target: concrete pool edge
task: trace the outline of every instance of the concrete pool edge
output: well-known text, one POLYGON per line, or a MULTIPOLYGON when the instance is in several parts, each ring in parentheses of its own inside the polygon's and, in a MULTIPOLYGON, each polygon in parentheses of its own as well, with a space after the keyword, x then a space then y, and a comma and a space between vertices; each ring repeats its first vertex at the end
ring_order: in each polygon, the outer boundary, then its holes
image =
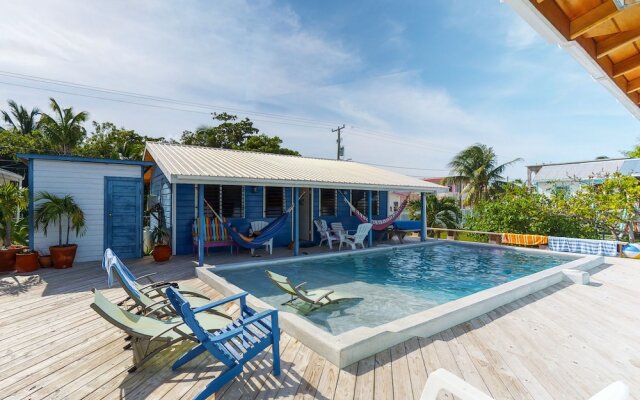
MULTIPOLYGON (((427 337, 474 318, 533 293, 561 282, 565 277, 565 269, 587 271, 603 264, 605 260, 603 256, 582 256, 577 259, 495 287, 371 328, 367 327, 359 327, 336 336, 316 326, 304 318, 290 312, 280 311, 280 318, 282 329, 305 345, 337 366, 342 368, 416 336, 427 337)), ((289 257, 274 260, 200 267, 196 269, 198 278, 225 296, 244 291, 210 270, 221 270, 289 263, 296 260, 289 257)), ((392 248, 405 248, 436 244, 444 241, 431 241, 426 243, 384 247, 364 250, 365 252, 382 251, 392 248)), ((258 310, 269 309, 273 306, 249 294, 248 303, 258 310)), ((357 254, 363 251, 355 253, 349 252, 335 254, 331 253, 304 257, 304 260, 319 259, 347 254, 357 254)), ((532 250, 540 254, 569 254, 540 250, 532 250)), ((523 250, 505 246, 491 245, 493 247, 523 250)))

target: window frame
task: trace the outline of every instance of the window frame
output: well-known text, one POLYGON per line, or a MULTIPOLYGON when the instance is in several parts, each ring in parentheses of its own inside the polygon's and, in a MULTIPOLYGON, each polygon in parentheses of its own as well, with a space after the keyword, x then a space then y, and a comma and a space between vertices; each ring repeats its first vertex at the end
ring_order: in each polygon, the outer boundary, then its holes
MULTIPOLYGON (((215 187, 217 190, 217 207, 214 207, 215 204, 209 203, 222 218, 245 218, 246 211, 245 206, 245 185, 235 185, 205 184, 205 192, 207 187, 215 187), (240 193, 240 215, 224 215, 224 188, 229 186, 239 187, 240 193)), ((210 211, 207 206, 207 208, 205 208, 205 212, 210 211)), ((197 207, 197 197, 196 199, 196 209, 197 207)))
POLYGON ((264 186, 263 191, 262 214, 263 218, 276 218, 283 214, 286 209, 286 192, 285 187, 273 186, 264 186), (282 190, 282 200, 281 209, 279 215, 275 216, 267 216, 267 188, 278 189, 282 190))
POLYGON ((337 189, 319 188, 319 216, 336 217, 338 214, 338 196, 337 189), (328 196, 323 196, 323 190, 326 191, 333 191, 333 209, 331 214, 323 214, 323 203, 322 205, 323 198, 327 197, 328 196))

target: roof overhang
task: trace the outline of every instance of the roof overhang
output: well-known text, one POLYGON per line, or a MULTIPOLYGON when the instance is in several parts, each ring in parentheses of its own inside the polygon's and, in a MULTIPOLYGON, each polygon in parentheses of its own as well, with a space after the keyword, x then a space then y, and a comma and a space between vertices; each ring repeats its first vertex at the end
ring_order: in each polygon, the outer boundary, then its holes
MULTIPOLYGON (((369 190, 417 192, 440 193, 449 191, 448 187, 424 181, 359 163, 343 161, 327 160, 238 151, 191 146, 152 143, 147 145, 143 159, 154 162, 171 184, 207 184, 285 187, 369 190), (350 168, 366 169, 368 176, 377 176, 374 183, 363 180, 342 181, 325 179, 321 180, 284 177, 294 175, 304 177, 335 168, 335 163, 340 163, 345 176, 350 168), (259 160, 265 157, 273 159, 273 164, 264 177, 251 176, 251 171, 244 171, 244 167, 256 161, 256 156, 259 160), (230 163, 221 168, 211 167, 220 157, 228 157, 225 162, 230 163), (310 161, 310 166, 302 166, 298 163, 303 162, 310 161), (216 174, 219 169, 223 170, 228 175, 216 174), (297 170, 292 173, 290 162, 297 170), (394 177, 403 183, 392 182, 394 177), (186 168, 190 173, 182 172, 186 168), (385 180, 379 177, 385 175, 385 180)), ((345 178, 338 171, 335 178, 345 178)))
POLYGON ((634 0, 580 1, 572 0, 501 0, 508 4, 548 42, 556 44, 572 56, 634 116, 640 120, 640 52, 638 45, 640 41, 640 4, 634 0))

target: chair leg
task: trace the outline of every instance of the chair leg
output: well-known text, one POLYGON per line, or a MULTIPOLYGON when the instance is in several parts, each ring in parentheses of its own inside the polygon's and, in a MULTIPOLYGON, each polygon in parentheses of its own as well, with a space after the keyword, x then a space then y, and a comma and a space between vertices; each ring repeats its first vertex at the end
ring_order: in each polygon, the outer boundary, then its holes
POLYGON ((185 364, 201 354, 207 350, 201 343, 184 354, 177 360, 173 363, 172 369, 175 370, 179 368, 185 364))
POLYGON ((243 364, 239 364, 227 370, 221 374, 211 382, 199 393, 194 397, 194 400, 206 400, 212 395, 237 376, 241 374, 243 370, 243 364))

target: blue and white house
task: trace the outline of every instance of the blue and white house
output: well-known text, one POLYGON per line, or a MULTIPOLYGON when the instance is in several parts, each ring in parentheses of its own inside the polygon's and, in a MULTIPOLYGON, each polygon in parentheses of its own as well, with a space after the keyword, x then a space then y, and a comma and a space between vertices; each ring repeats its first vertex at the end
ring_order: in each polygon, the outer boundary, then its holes
MULTIPOLYGON (((43 254, 49 254, 48 247, 58 244, 57 226, 50 226, 47 236, 33 225, 34 218, 35 198, 37 193, 45 191, 60 196, 71 195, 85 213, 86 229, 83 235, 76 237, 73 230, 70 234, 70 242, 78 244, 76 262, 100 260, 106 248, 111 248, 123 258, 137 258, 142 256, 142 231, 144 207, 144 174, 153 164, 148 162, 101 159, 48 155, 21 154, 17 156, 28 163, 29 205, 29 246, 43 254)), ((66 230, 65 224, 62 231, 66 230)))
MULTIPOLYGON (((201 215, 212 217, 211 208, 227 219, 243 234, 248 234, 251 221, 272 221, 294 206, 285 226, 274 238, 274 247, 293 245, 296 256, 300 246, 317 244, 320 240, 312 222, 317 218, 325 219, 328 223, 340 221, 349 230, 355 229, 360 222, 353 214, 345 198, 371 219, 384 219, 388 212, 388 192, 395 191, 426 193, 439 193, 448 191, 446 187, 356 162, 280 155, 171 144, 147 143, 143 161, 116 160, 46 155, 18 154, 28 165, 28 179, 30 192, 29 225, 30 247, 47 255, 49 246, 57 244, 57 226, 52 226, 47 236, 33 225, 36 193, 46 191, 60 196, 71 195, 84 211, 86 220, 85 234, 78 237, 71 231, 70 242, 78 244, 77 262, 100 260, 106 248, 112 248, 121 258, 135 258, 143 256, 143 216, 148 203, 145 198, 145 189, 164 209, 174 255, 191 255, 198 236, 194 237, 194 221, 201 215)), ((203 252, 198 255, 202 263, 203 252)))
POLYGON ((343 195, 364 214, 376 219, 387 217, 389 191, 401 191, 427 193, 438 193, 448 191, 446 187, 356 162, 260 153, 173 144, 147 143, 144 160, 155 164, 149 173, 150 193, 158 198, 164 209, 171 233, 174 255, 190 254, 193 250, 193 223, 198 216, 207 214, 210 207, 231 222, 240 232, 248 233, 251 221, 272 221, 294 204, 294 211, 286 226, 274 239, 274 246, 287 246, 293 242, 295 255, 300 245, 316 243, 320 240, 312 222, 318 217, 330 222, 341 221, 346 229, 355 229, 359 223, 344 200, 343 195))

